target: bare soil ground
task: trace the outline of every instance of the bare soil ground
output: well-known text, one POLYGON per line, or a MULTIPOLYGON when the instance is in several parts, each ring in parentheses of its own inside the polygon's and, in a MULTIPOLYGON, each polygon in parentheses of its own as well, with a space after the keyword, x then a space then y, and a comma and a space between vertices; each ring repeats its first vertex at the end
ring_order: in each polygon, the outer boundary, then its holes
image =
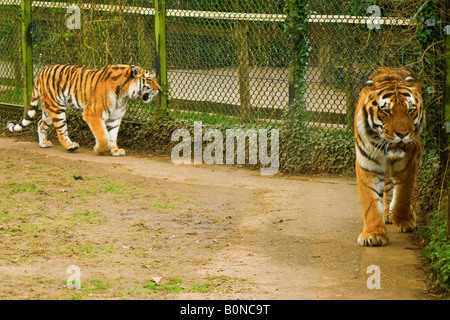
POLYGON ((411 234, 400 234, 389 226, 390 243, 385 247, 363 248, 355 244, 363 223, 355 180, 346 178, 262 176, 258 172, 227 165, 174 165, 170 160, 134 154, 129 150, 125 157, 98 156, 90 149, 82 148, 74 153, 68 153, 56 142, 52 149, 40 149, 37 143, 0 137, 0 299, 429 299, 426 268, 421 256, 421 250, 411 234), (68 266, 79 266, 82 288, 70 290, 66 285, 68 266), (380 289, 368 289, 367 281, 372 274, 367 274, 367 267, 375 265, 381 269, 380 289))

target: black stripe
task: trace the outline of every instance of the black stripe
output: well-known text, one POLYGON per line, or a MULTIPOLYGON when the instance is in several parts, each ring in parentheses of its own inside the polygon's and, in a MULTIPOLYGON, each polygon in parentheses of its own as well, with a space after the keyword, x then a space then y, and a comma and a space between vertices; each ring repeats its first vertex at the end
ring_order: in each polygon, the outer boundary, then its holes
MULTIPOLYGON (((374 138, 378 138, 378 133, 370 126, 368 121, 369 115, 366 109, 364 107, 363 109, 363 113, 365 124, 364 129, 365 127, 365 132, 366 136, 374 138)), ((373 117, 371 117, 371 120, 373 124, 373 117)), ((372 114, 373 112, 371 108, 368 109, 372 111, 372 114)))
POLYGON ((122 85, 123 88, 129 81, 130 81, 136 78, 132 76, 131 67, 128 71, 127 69, 127 72, 125 76, 126 76, 126 80, 125 81, 122 85))
POLYGON ((369 114, 372 122, 373 128, 374 129, 383 127, 381 126, 383 125, 376 124, 374 120, 374 113, 372 108, 369 108, 369 114))
POLYGON ((101 83, 103 77, 108 70, 109 69, 105 67, 101 69, 95 72, 97 73, 93 75, 93 79, 94 78, 97 76, 95 84, 93 87, 93 92, 95 92, 97 91, 97 87, 99 83, 101 83))
POLYGON ((107 130, 110 131, 118 127, 120 126, 118 125, 116 125, 111 127, 107 125, 107 130))
POLYGON ((382 96, 383 99, 385 99, 390 97, 395 94, 393 93, 395 92, 389 92, 391 93, 387 93, 382 96))
POLYGON ((104 67, 104 71, 102 73, 101 77, 99 77, 99 81, 103 82, 111 73, 109 73, 110 68, 111 67, 108 66, 104 67))
POLYGON ((54 125, 53 123, 55 129, 58 130, 59 130, 64 127, 66 123, 65 122, 64 120, 60 125, 57 125, 54 123, 58 121, 53 120, 54 125))
MULTIPOLYGON (((54 93, 52 89, 52 80, 54 77, 54 69, 55 69, 57 65, 45 69, 42 75, 43 79, 42 83, 44 87, 43 89, 48 93, 46 95, 47 99, 51 100, 52 104, 56 103, 56 102, 53 97, 54 93)), ((51 106, 46 106, 49 107, 51 106)))
POLYGON ((384 194, 384 192, 383 190, 380 194, 375 188, 372 187, 369 187, 369 189, 370 189, 378 195, 378 197, 382 199, 384 194))
POLYGON ((77 70, 75 66, 73 66, 70 70, 69 80, 70 82, 69 93, 72 94, 73 94, 74 100, 74 106, 75 104, 78 109, 80 107, 78 102, 77 95, 77 85, 78 73, 75 71, 77 70))
POLYGON ((57 74, 59 79, 59 72, 58 70, 64 65, 56 65, 52 74, 52 76, 51 85, 53 86, 54 96, 56 97, 58 95, 58 91, 59 87, 58 88, 56 82, 55 78, 57 77, 57 74))
POLYGON ((109 71, 106 76, 105 76, 103 80, 105 81, 109 79, 111 76, 113 72, 111 71, 109 71))
MULTIPOLYGON (((58 72, 58 76, 59 76, 56 86, 59 91, 61 88, 61 82, 65 80, 64 70, 69 66, 65 65, 62 65, 62 67, 58 72)), ((64 92, 64 90, 61 91, 64 92)))
POLYGON ((378 195, 378 197, 382 199, 384 194, 384 190, 382 191, 380 192, 382 193, 379 192, 371 185, 364 183, 364 184, 367 188, 371 190, 376 194, 378 195))
MULTIPOLYGON (((63 94, 65 92, 67 88, 70 84, 70 78, 69 78, 71 71, 72 70, 71 65, 65 65, 64 69, 62 70, 64 78, 65 81, 63 86, 61 90, 62 90, 63 94)), ((68 94, 70 95, 70 91, 68 94)))
POLYGON ((358 141, 362 142, 364 148, 366 148, 364 141, 361 136, 358 130, 356 130, 356 134, 357 138, 356 141, 358 141))
POLYGON ((376 175, 380 176, 384 176, 385 173, 384 172, 380 172, 375 170, 370 170, 366 168, 365 168, 359 164, 359 165, 361 168, 362 169, 367 172, 376 174, 376 175))
POLYGON ((81 71, 81 69, 77 68, 77 69, 73 71, 76 73, 75 82, 75 98, 79 105, 80 100, 79 91, 81 91, 82 90, 81 83, 82 76, 81 71))
POLYGON ((359 151, 362 156, 371 161, 377 163, 375 164, 380 165, 380 163, 376 160, 372 158, 367 154, 366 150, 363 149, 359 144, 360 143, 356 143, 356 147, 357 146, 359 151))
POLYGON ((52 118, 53 123, 55 123, 60 122, 66 120, 63 118, 52 118))
POLYGON ((87 91, 86 84, 88 79, 86 75, 86 71, 87 67, 83 67, 81 70, 81 89, 83 93, 83 102, 87 103, 87 91))

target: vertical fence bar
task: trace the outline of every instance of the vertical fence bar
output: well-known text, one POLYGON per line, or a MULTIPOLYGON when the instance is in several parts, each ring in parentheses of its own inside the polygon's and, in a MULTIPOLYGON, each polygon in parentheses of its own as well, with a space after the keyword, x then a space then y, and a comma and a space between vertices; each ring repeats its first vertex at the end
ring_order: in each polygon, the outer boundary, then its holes
POLYGON ((31 4, 32 0, 21 0, 21 27, 22 57, 23 63, 24 83, 23 81, 24 89, 24 102, 24 117, 28 111, 30 103, 33 83, 32 48, 31 25, 31 4))
POLYGON ((241 114, 241 118, 242 122, 246 122, 250 116, 250 86, 249 82, 250 78, 249 74, 248 35, 248 21, 244 20, 237 20, 235 23, 236 29, 236 33, 235 35, 237 43, 238 51, 238 66, 239 88, 240 102, 241 114))
POLYGON ((165 0, 155 0, 155 26, 156 48, 155 64, 157 80, 161 87, 161 91, 158 98, 157 103, 157 110, 156 114, 157 118, 164 117, 168 115, 168 101, 167 74, 166 51, 166 13, 165 0))
MULTIPOLYGON (((288 90, 289 98, 289 112, 291 117, 295 116, 296 112, 296 97, 295 78, 297 66, 296 63, 295 51, 291 47, 290 51, 291 55, 291 59, 290 64, 288 71, 288 82, 289 86, 288 90)), ((292 30, 294 27, 294 21, 293 17, 294 13, 294 3, 292 0, 288 0, 287 4, 288 8, 287 12, 288 12, 290 28, 292 30)), ((292 35, 289 35, 289 41, 293 42, 292 35)))
MULTIPOLYGON (((445 117, 445 124, 447 136, 447 149, 446 154, 449 155, 450 141, 450 19, 447 19, 448 24, 445 27, 445 34, 444 32, 446 38, 444 51, 446 68, 445 75, 446 73, 444 89, 445 117)), ((450 185, 448 181, 447 182, 448 195, 447 231, 447 235, 450 236, 450 185)), ((448 179, 448 159, 445 159, 446 163, 445 172, 447 176, 446 178, 448 179)), ((449 0, 447 2, 448 6, 443 9, 450 9, 449 0)))
POLYGON ((346 120, 347 130, 349 133, 353 133, 354 129, 354 118, 356 109, 357 99, 353 90, 353 84, 355 83, 356 77, 354 72, 354 68, 351 55, 347 51, 347 57, 345 60, 345 84, 346 82, 345 89, 346 111, 347 122, 346 120))
POLYGON ((447 213, 447 235, 450 239, 450 185, 448 169, 449 170, 448 164, 450 153, 450 80, 450 5, 450 0, 446 0, 442 2, 441 9, 441 24, 444 28, 443 37, 444 37, 443 50, 444 57, 443 58, 444 72, 443 83, 444 81, 443 90, 443 98, 444 104, 443 108, 444 116, 444 123, 445 129, 443 134, 447 136, 443 137, 444 142, 440 144, 442 150, 440 152, 440 158, 441 172, 445 175, 444 177, 447 189, 448 204, 447 213))

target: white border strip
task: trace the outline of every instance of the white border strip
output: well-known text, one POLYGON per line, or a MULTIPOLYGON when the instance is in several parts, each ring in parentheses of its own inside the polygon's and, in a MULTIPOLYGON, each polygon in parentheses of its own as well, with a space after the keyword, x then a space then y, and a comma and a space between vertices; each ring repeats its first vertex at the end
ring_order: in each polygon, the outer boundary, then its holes
MULTIPOLYGON (((178 10, 168 9, 166 12, 167 16, 178 17, 203 18, 209 19, 232 20, 261 21, 278 22, 282 22, 286 19, 286 15, 282 14, 269 14, 247 13, 223 12, 184 10, 178 10)), ((403 19, 388 17, 350 16, 352 15, 310 15, 308 19, 309 23, 338 23, 357 24, 392 25, 406 26, 416 24, 410 19, 403 19)), ((95 10, 111 12, 118 11, 126 13, 131 13, 145 15, 155 15, 155 9, 139 7, 110 5, 103 4, 94 5, 95 10)), ((59 2, 37 1, 32 2, 33 7, 54 8, 67 8, 75 4, 59 2)), ((0 5, 20 5, 20 1, 16 0, 0 0, 0 5)), ((81 4, 80 9, 90 10, 93 6, 90 4, 81 4)))

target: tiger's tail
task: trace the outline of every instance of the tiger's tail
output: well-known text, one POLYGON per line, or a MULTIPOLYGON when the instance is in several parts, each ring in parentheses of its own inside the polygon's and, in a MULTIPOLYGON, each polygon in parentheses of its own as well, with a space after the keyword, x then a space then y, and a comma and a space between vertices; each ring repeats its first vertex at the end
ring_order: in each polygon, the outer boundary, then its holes
POLYGON ((40 99, 39 95, 39 91, 35 83, 33 87, 32 97, 31 98, 30 107, 25 116, 21 121, 17 123, 13 121, 8 121, 7 126, 8 130, 12 132, 17 132, 21 131, 27 126, 31 124, 33 119, 36 114, 36 110, 38 109, 38 104, 40 99))

